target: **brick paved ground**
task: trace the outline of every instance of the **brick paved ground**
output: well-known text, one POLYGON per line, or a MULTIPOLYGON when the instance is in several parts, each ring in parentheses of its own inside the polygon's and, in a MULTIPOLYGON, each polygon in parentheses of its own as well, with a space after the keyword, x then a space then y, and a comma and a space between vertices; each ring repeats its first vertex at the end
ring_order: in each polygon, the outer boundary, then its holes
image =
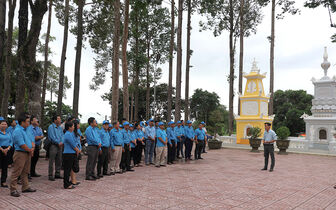
POLYGON ((81 170, 78 176, 81 183, 75 190, 63 190, 62 185, 62 180, 51 182, 47 180, 47 161, 41 159, 38 164, 38 173, 42 174, 42 177, 33 179, 32 186, 38 190, 37 193, 25 194, 18 198, 10 197, 8 189, 0 188, 0 209, 111 209, 264 209, 336 209, 336 190, 332 187, 336 182, 336 157, 291 154, 287 156, 276 155, 276 166, 274 172, 260 171, 263 166, 263 153, 255 154, 245 150, 222 149, 209 151, 204 155, 205 159, 188 163, 182 163, 164 168, 146 167, 136 168, 136 172, 130 172, 125 174, 102 178, 98 181, 84 181, 85 161, 81 160, 81 170))

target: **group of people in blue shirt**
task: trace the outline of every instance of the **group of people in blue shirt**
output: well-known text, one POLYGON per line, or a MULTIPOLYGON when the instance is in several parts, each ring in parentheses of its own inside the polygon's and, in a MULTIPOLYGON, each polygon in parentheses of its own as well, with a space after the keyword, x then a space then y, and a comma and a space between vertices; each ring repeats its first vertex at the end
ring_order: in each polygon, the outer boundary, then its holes
POLYGON ((9 128, 7 122, 3 117, 0 117, 0 145, 1 147, 0 152, 1 174, 1 187, 9 188, 6 182, 9 164, 13 164, 10 180, 10 194, 15 197, 19 197, 21 195, 17 190, 18 179, 22 184, 22 193, 33 192, 37 191, 29 186, 28 176, 39 177, 35 170, 37 162, 39 158, 39 153, 42 137, 43 139, 43 133, 40 127, 37 118, 26 113, 23 113, 18 117, 17 121, 13 120, 9 128), (10 151, 15 150, 15 153, 10 151))
MULTIPOLYGON (((196 145, 194 156, 195 159, 202 159, 201 154, 207 138, 204 122, 200 123, 197 129, 193 129, 191 121, 187 121, 185 126, 184 121, 170 122, 166 125, 162 122, 155 122, 151 119, 146 122, 135 123, 133 124, 123 120, 121 125, 118 121, 111 124, 108 120, 103 121, 101 130, 99 129, 96 119, 91 116, 88 120, 88 126, 85 131, 85 137, 81 134, 79 121, 71 116, 63 125, 60 116, 53 116, 52 123, 48 128, 47 139, 44 143, 44 147, 47 150, 49 162, 48 171, 48 177, 50 181, 55 181, 55 179, 63 179, 63 187, 66 189, 73 189, 77 185, 81 183, 76 180, 76 174, 79 170, 79 162, 82 151, 82 140, 86 138, 86 145, 87 159, 85 175, 87 180, 93 181, 102 177, 135 170, 132 168, 141 166, 142 155, 143 151, 145 155, 143 162, 147 165, 154 165, 157 167, 164 167, 168 164, 173 164, 178 159, 184 158, 187 161, 191 160, 191 153, 193 145, 196 145), (61 170, 62 166, 64 171, 63 178, 61 175, 61 170)), ((22 193, 37 191, 29 186, 28 177, 39 177, 35 170, 39 155, 41 141, 44 137, 37 118, 26 113, 22 113, 16 122, 17 125, 8 128, 7 123, 4 118, 0 117, 0 146, 1 180, 1 187, 8 187, 6 183, 8 168, 10 161, 10 152, 14 147, 13 166, 10 182, 10 194, 15 197, 21 196, 17 189, 18 180, 22 181, 22 193)))

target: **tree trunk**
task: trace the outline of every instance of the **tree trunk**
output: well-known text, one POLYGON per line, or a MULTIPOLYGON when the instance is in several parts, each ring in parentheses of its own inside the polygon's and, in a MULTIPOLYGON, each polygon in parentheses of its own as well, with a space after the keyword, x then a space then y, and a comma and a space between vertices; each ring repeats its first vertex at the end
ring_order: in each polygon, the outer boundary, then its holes
POLYGON ((125 17, 123 32, 122 51, 122 66, 123 86, 123 118, 125 118, 128 122, 129 120, 129 101, 128 82, 128 75, 127 56, 127 50, 128 32, 129 12, 129 0, 125 0, 125 4, 124 19, 125 17))
POLYGON ((78 8, 78 12, 77 16, 78 22, 77 30, 78 28, 77 35, 76 54, 75 68, 74 75, 74 83, 73 102, 73 116, 78 119, 79 105, 79 101, 80 81, 80 73, 81 59, 82 51, 83 31, 83 9, 85 4, 85 0, 79 0, 78 2, 77 0, 78 8))
POLYGON ((175 5, 174 0, 171 0, 171 31, 170 40, 169 59, 169 70, 168 89, 168 95, 167 114, 167 122, 169 122, 171 121, 172 111, 172 104, 173 96, 172 98, 173 93, 172 89, 173 65, 173 58, 174 46, 175 28, 175 5))
POLYGON ((130 113, 130 122, 133 122, 134 120, 134 107, 133 109, 134 105, 134 99, 133 101, 134 97, 134 91, 132 91, 131 96, 131 101, 130 110, 131 108, 130 113))
MULTIPOLYGON (((243 79, 243 68, 244 44, 244 6, 245 2, 244 0, 240 0, 240 37, 240 46, 239 63, 239 93, 242 93, 243 79)), ((238 98, 238 115, 240 115, 240 98, 238 98)))
POLYGON ((14 14, 16 6, 16 0, 9 0, 8 3, 9 3, 8 20, 7 38, 6 45, 7 43, 6 50, 7 51, 6 58, 6 66, 4 74, 4 88, 2 101, 1 110, 1 115, 5 118, 7 119, 8 115, 8 102, 10 94, 10 88, 11 90, 10 83, 11 79, 10 78, 12 66, 12 49, 13 29, 13 24, 14 14))
POLYGON ((147 59, 146 76, 146 119, 149 119, 151 115, 150 110, 150 84, 149 79, 150 79, 149 75, 150 67, 150 41, 148 37, 147 38, 147 59))
POLYGON ((21 81, 17 83, 16 92, 15 110, 15 114, 16 118, 18 117, 20 113, 24 112, 25 106, 24 108, 25 96, 26 88, 25 90, 26 84, 25 73, 23 57, 25 56, 22 51, 23 51, 23 46, 27 38, 28 30, 28 1, 26 0, 20 0, 19 19, 19 28, 18 49, 18 53, 17 51, 19 67, 17 71, 17 81, 21 81))
POLYGON ((276 3, 275 0, 272 0, 272 6, 271 4, 272 10, 271 29, 271 37, 270 56, 270 90, 269 109, 269 115, 273 115, 273 103, 274 85, 274 50, 275 32, 275 7, 276 3))
POLYGON ((65 17, 64 24, 63 44, 62 51, 60 68, 59 81, 58 95, 57 108, 57 114, 60 115, 62 114, 62 104, 63 94, 64 84, 65 64, 67 48, 68 37, 69 17, 69 0, 65 0, 65 4, 64 19, 65 17))
POLYGON ((181 119, 181 85, 182 69, 181 71, 182 65, 182 31, 183 11, 183 0, 179 0, 178 11, 178 21, 177 40, 177 58, 176 77, 176 94, 175 113, 175 119, 176 121, 181 119))
MULTIPOLYGON (((6 32, 5 28, 6 24, 6 0, 0 0, 0 101, 2 101, 2 90, 4 81, 3 76, 3 70, 5 58, 4 54, 5 46, 5 42, 6 32)), ((4 117, 6 117, 5 115, 4 117)))
POLYGON ((117 121, 118 119, 118 112, 119 92, 119 63, 120 33, 120 0, 115 0, 114 3, 114 10, 115 14, 114 19, 114 27, 113 48, 113 59, 112 80, 112 110, 111 117, 112 121, 117 121))
POLYGON ((53 0, 49 0, 49 7, 48 22, 46 38, 45 43, 44 62, 43 84, 42 91, 41 110, 41 115, 40 124, 43 125, 44 114, 44 110, 47 85, 47 79, 49 64, 49 57, 48 59, 49 53, 49 43, 51 27, 52 9, 53 4, 53 0))
POLYGON ((185 122, 189 120, 189 79, 190 65, 191 51, 190 46, 191 28, 191 17, 192 9, 191 4, 192 0, 188 0, 188 8, 187 27, 187 46, 186 65, 186 76, 185 95, 185 122))
POLYGON ((233 132, 233 109, 234 91, 233 93, 234 87, 234 42, 234 27, 233 14, 234 16, 233 9, 233 0, 229 0, 230 6, 230 30, 229 45, 230 49, 230 69, 229 82, 230 86, 229 91, 229 134, 230 136, 233 132))
POLYGON ((27 72, 28 83, 27 88, 28 86, 28 99, 29 97, 28 106, 28 112, 33 115, 40 119, 41 115, 41 81, 42 79, 40 69, 36 65, 36 49, 39 39, 42 23, 43 17, 48 8, 47 5, 48 0, 36 0, 34 4, 30 4, 32 15, 31 25, 28 37, 23 49, 23 54, 24 68, 27 72))
POLYGON ((138 36, 139 30, 139 24, 138 15, 138 11, 136 10, 136 20, 135 26, 136 24, 136 29, 135 46, 135 58, 136 56, 135 65, 135 87, 134 106, 134 120, 137 121, 138 121, 138 117, 139 101, 139 84, 140 68, 138 60, 139 60, 138 55, 139 57, 139 34, 138 36))

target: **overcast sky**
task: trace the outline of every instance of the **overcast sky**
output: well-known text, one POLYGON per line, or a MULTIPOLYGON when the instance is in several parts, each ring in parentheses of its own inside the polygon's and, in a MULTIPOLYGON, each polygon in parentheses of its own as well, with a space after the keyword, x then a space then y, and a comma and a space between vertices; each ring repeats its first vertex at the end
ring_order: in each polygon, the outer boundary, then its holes
MULTIPOLYGON (((329 60, 332 65, 329 71, 329 75, 335 75, 336 51, 335 44, 331 44, 330 37, 336 30, 330 27, 328 11, 324 8, 313 9, 303 8, 303 0, 298 0, 296 4, 301 10, 301 15, 288 16, 283 20, 277 20, 275 24, 275 90, 300 89, 306 89, 308 93, 313 94, 313 85, 310 81, 312 77, 320 78, 324 75, 320 65, 322 61, 324 46, 328 46, 329 60)), ((211 31, 199 32, 199 21, 203 18, 195 14, 192 18, 192 25, 191 46, 193 53, 191 60, 192 69, 190 75, 190 95, 198 88, 218 93, 221 103, 228 106, 229 85, 226 78, 229 73, 229 43, 227 31, 218 37, 214 37, 211 31)), ((89 84, 95 72, 94 65, 94 55, 87 42, 84 48, 82 56, 79 112, 83 115, 82 120, 86 121, 89 116, 94 116, 101 122, 106 116, 110 116, 111 108, 108 102, 101 99, 101 95, 109 90, 112 82, 109 75, 106 83, 96 92, 89 89, 89 84)), ((266 37, 270 35, 270 18, 271 10, 269 6, 263 9, 264 17, 258 28, 257 34, 245 39, 244 72, 250 72, 254 57, 258 63, 261 72, 267 72, 267 76, 264 80, 265 93, 269 93, 269 42, 266 37)), ((59 66, 60 60, 63 36, 63 27, 59 25, 54 15, 52 23, 51 35, 56 37, 56 41, 49 45, 55 53, 51 58, 54 64, 59 66)), ((65 73, 73 84, 76 38, 70 33, 68 45, 65 73)), ((185 71, 186 14, 185 12, 183 30, 183 57, 182 96, 184 99, 185 71)), ((168 64, 162 66, 163 70, 163 75, 160 82, 168 83, 168 64)), ((67 97, 65 104, 72 106, 73 94, 73 87, 67 91, 67 97)), ((41 34, 46 33, 47 13, 44 18, 41 34)), ((235 79, 235 92, 238 92, 238 79, 235 79)), ((234 110, 237 114, 237 97, 235 103, 234 110)), ((176 68, 176 60, 174 60, 174 71, 176 68)), ((174 86, 176 81, 174 72, 174 86)), ((236 68, 235 75, 239 74, 236 68)), ((236 57, 238 63, 238 53, 236 57)))

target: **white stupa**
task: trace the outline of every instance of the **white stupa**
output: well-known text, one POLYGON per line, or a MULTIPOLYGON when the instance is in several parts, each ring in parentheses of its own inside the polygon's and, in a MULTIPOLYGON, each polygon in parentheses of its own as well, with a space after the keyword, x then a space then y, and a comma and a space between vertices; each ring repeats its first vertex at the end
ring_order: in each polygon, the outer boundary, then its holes
POLYGON ((311 107, 312 117, 305 114, 302 117, 306 124, 306 138, 309 142, 309 149, 328 150, 332 150, 332 148, 335 143, 335 138, 334 138, 336 122, 336 78, 335 76, 331 78, 328 75, 328 70, 330 66, 330 62, 328 60, 327 48, 325 46, 324 54, 323 58, 324 60, 321 66, 324 71, 324 75, 321 79, 317 79, 313 78, 311 80, 315 87, 314 90, 314 97, 312 101, 312 109, 311 107))

